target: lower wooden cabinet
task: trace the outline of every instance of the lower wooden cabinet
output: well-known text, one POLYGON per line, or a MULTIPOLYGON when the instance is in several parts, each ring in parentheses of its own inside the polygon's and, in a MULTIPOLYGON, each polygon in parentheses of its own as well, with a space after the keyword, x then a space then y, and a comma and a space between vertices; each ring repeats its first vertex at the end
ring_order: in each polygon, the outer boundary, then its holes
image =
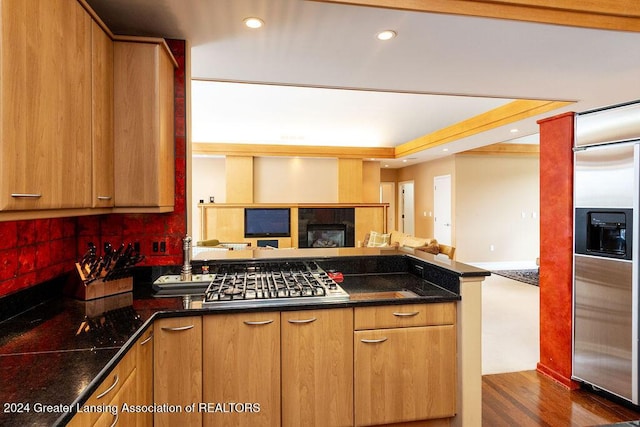
MULTIPOLYGON (((154 403, 153 386, 153 366, 154 362, 153 357, 153 325, 148 328, 136 342, 130 351, 135 351, 136 359, 136 380, 135 385, 136 393, 134 401, 136 405, 151 405, 154 403)), ((136 414, 136 418, 135 427, 153 427, 153 413, 143 411, 136 414)))
POLYGON ((353 426, 353 309, 335 309, 281 312, 282 380, 282 425, 295 427, 302 426, 328 427, 333 426, 353 426))
POLYGON ((135 368, 124 381, 121 387, 109 403, 110 408, 114 408, 114 412, 103 412, 93 426, 96 427, 135 426, 137 421, 138 414, 134 411, 122 411, 123 404, 132 405, 136 398, 136 370, 135 368))
MULTIPOLYGON (((154 324, 154 400, 157 405, 165 404, 183 408, 202 401, 202 320, 200 316, 191 316, 159 319, 154 324)), ((155 412, 154 417, 154 425, 158 427, 163 426, 196 426, 202 424, 202 413, 198 411, 188 412, 184 411, 178 412, 155 412)))
POLYGON ((455 303, 422 304, 276 312, 251 312, 157 319, 141 336, 89 399, 87 405, 118 405, 118 414, 89 412, 76 414, 69 426, 120 425, 144 427, 157 426, 315 426, 320 427, 381 425, 407 423, 434 426, 448 425, 450 417, 456 416, 456 346, 455 303), (122 403, 133 405, 175 405, 183 410, 178 412, 123 412, 122 403), (196 404, 194 411, 185 411, 187 407, 196 404))
POLYGON ((203 401, 208 404, 204 417, 204 426, 279 426, 281 414, 280 409, 280 312, 258 312, 208 316, 203 318, 203 357, 206 362, 203 368, 203 401))
MULTIPOLYGON (((102 413, 90 411, 82 411, 82 407, 104 406, 112 404, 118 395, 120 399, 126 397, 128 402, 134 402, 135 395, 131 396, 131 390, 135 391, 135 384, 131 385, 131 379, 135 380, 135 364, 136 360, 135 353, 130 351, 126 354, 82 406, 80 404, 80 411, 72 419, 68 425, 74 427, 76 426, 81 427, 97 425, 98 419, 103 418, 102 422, 109 422, 105 425, 111 425, 115 420, 116 415, 109 413, 102 413), (127 384, 127 391, 120 392, 127 384)), ((135 420, 133 424, 119 424, 122 425, 135 425, 135 420)), ((123 402, 119 400, 118 403, 123 402)))
POLYGON ((354 332, 354 402, 356 426, 376 425, 453 417, 456 413, 456 344, 455 305, 451 303, 379 307, 356 309, 356 325, 371 327, 400 323, 401 327, 358 330, 354 332))

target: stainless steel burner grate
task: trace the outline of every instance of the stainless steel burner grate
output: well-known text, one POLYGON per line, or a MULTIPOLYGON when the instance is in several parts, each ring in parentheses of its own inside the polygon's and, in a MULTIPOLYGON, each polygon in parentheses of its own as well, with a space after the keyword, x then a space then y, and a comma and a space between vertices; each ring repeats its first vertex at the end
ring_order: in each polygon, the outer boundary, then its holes
POLYGON ((225 264, 217 267, 217 271, 210 275, 212 278, 205 293, 204 305, 211 306, 218 306, 226 304, 239 305, 279 305, 298 304, 300 298, 305 298, 307 302, 336 302, 349 300, 349 296, 331 277, 314 262, 296 262, 264 263, 247 265, 239 264, 225 264))

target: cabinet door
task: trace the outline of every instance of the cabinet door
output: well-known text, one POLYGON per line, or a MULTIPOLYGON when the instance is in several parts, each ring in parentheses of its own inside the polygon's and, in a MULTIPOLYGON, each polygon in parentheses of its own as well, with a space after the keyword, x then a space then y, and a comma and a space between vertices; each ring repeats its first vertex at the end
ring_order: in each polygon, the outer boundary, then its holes
POLYGON ((112 207, 114 203, 114 167, 113 104, 113 42, 97 23, 92 22, 92 152, 92 207, 112 207))
POLYGON ((174 207, 174 109, 173 80, 174 66, 167 52, 159 44, 116 41, 114 45, 114 83, 115 141, 115 207, 174 207))
POLYGON ((321 427, 353 425, 353 309, 329 309, 321 310, 281 312, 282 380, 282 426, 316 426, 321 427))
POLYGON ((106 407, 107 411, 102 413, 93 427, 135 426, 137 413, 134 410, 122 411, 123 404, 132 405, 136 397, 136 370, 134 369, 129 376, 124 381, 121 387, 106 407))
POLYGON ((450 417, 455 415, 456 378, 456 339, 455 326, 451 325, 356 331, 354 337, 355 425, 361 426, 450 417))
MULTIPOLYGON (((156 404, 178 405, 184 408, 188 406, 202 401, 202 322, 200 316, 159 319, 154 325, 154 400, 156 404)), ((189 426, 202 425, 202 415, 197 410, 190 413, 186 412, 164 413, 158 412, 154 413, 154 426, 189 426)))
MULTIPOLYGON (((68 426, 73 427, 77 426, 81 427, 94 425, 101 416, 99 412, 87 410, 86 412, 81 410, 85 406, 89 407, 98 406, 102 407, 110 404, 120 392, 135 370, 136 358, 135 351, 129 351, 106 377, 84 404, 79 407, 81 411, 76 414, 69 423, 68 426)), ((110 425, 114 420, 114 416, 109 417, 103 417, 105 422, 110 421, 105 425, 110 425)), ((133 403, 135 395, 131 397, 128 390, 126 403, 133 403)))
POLYGON ((1 66, 0 93, 0 210, 21 210, 90 207, 91 200, 91 18, 76 0, 3 0, 1 4, 0 55, 1 66))
MULTIPOLYGON (((139 405, 149 405, 153 404, 153 325, 138 339, 132 351, 136 350, 136 391, 135 402, 139 405)), ((141 412, 136 414, 136 421, 135 425, 138 427, 153 427, 153 413, 149 412, 141 412)))
POLYGON ((204 402, 238 402, 242 404, 243 413, 217 411, 204 414, 204 426, 280 426, 280 312, 268 312, 266 313, 248 313, 208 316, 203 319, 203 357, 205 362, 203 369, 203 392, 204 402))

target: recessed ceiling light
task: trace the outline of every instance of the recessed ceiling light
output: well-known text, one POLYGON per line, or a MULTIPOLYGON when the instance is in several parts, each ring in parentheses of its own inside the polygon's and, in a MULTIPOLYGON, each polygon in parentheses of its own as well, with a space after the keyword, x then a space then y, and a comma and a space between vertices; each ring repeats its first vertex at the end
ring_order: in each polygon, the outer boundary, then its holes
POLYGON ((407 161, 409 160, 405 159, 401 161, 404 163, 409 162, 407 161))
POLYGON ((376 34, 377 39, 384 41, 392 39, 396 37, 397 35, 396 31, 390 30, 385 30, 380 32, 376 34))
POLYGON ((384 167, 387 168, 390 166, 387 164, 385 164, 384 167))
POLYGON ((441 151, 446 152, 450 150, 447 148, 445 148, 441 151))
POLYGON ((258 18, 254 17, 248 17, 243 20, 244 24, 249 28, 255 29, 260 28, 264 25, 264 21, 258 18))
POLYGON ((518 133, 519 131, 519 129, 515 128, 513 128, 509 131, 512 133, 518 133))

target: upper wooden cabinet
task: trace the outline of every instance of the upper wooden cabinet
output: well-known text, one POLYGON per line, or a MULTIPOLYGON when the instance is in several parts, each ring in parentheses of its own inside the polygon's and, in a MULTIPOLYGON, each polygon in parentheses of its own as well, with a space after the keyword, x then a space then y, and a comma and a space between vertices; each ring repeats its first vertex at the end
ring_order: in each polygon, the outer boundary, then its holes
POLYGON ((24 210, 91 207, 91 17, 76 0, 3 0, 1 4, 0 55, 1 68, 0 91, 0 210, 24 210))
POLYGON ((125 208, 152 208, 155 212, 173 210, 175 181, 174 176, 174 64, 173 59, 162 43, 153 43, 122 41, 115 41, 114 53, 115 187, 115 206, 125 208))
POLYGON ((113 134, 114 130, 113 107, 113 68, 114 60, 113 55, 114 49, 112 40, 97 23, 92 22, 92 107, 92 207, 112 207, 114 203, 114 139, 113 134))

